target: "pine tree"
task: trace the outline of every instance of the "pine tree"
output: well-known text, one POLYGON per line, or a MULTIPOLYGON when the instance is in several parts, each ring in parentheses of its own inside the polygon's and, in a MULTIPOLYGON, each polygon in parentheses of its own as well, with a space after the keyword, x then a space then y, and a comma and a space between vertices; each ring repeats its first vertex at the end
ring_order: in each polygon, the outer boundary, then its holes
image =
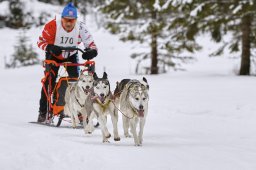
POLYGON ((150 70, 151 74, 158 74, 158 61, 157 57, 158 53, 157 48, 158 44, 158 36, 159 34, 158 29, 161 29, 157 23, 157 19, 158 15, 157 11, 153 8, 154 1, 151 0, 147 1, 140 0, 136 1, 122 0, 114 0, 102 7, 102 11, 110 18, 107 23, 106 28, 110 30, 111 33, 116 34, 120 34, 121 40, 126 41, 137 41, 142 44, 146 44, 151 49, 151 53, 139 53, 141 54, 136 53, 131 56, 133 58, 140 58, 139 62, 143 59, 151 58, 151 66, 150 70))
POLYGON ((9 8, 10 14, 5 16, 5 24, 6 26, 14 29, 23 28, 27 28, 36 23, 35 20, 35 18, 32 13, 28 11, 29 12, 24 12, 25 5, 22 1, 18 0, 10 0, 9 3, 9 8))
POLYGON ((241 64, 239 74, 242 75, 249 75, 250 73, 251 48, 255 46, 256 40, 255 42, 256 37, 255 30, 256 32, 256 27, 255 23, 256 19, 255 14, 256 2, 252 0, 245 1, 235 0, 226 1, 228 0, 215 0, 207 1, 193 0, 186 4, 188 9, 191 11, 192 10, 195 15, 186 17, 186 21, 191 23, 195 23, 195 26, 198 30, 191 35, 192 38, 199 32, 210 32, 213 39, 218 43, 222 43, 222 46, 212 55, 218 55, 222 54, 227 47, 231 53, 236 52, 241 52, 241 64), (228 42, 223 42, 222 40, 224 35, 228 33, 232 34, 232 39, 228 42))
POLYGON ((22 8, 23 10, 23 3, 19 0, 10 0, 9 2, 9 6, 10 14, 7 18, 7 22, 6 25, 11 28, 19 28, 24 26, 24 14, 22 8))
POLYGON ((149 59, 151 60, 150 73, 153 74, 157 74, 165 71, 165 65, 174 66, 175 64, 174 60, 178 58, 178 55, 181 51, 186 50, 192 52, 200 47, 195 43, 194 39, 188 39, 181 30, 177 27, 177 24, 173 23, 175 17, 183 14, 180 8, 181 3, 175 3, 171 0, 147 0, 149 1, 141 0, 136 1, 124 0, 113 0, 108 3, 102 8, 103 12, 108 16, 107 27, 112 33, 116 34, 120 34, 121 40, 126 41, 136 41, 145 46, 149 46, 150 52, 136 53, 131 56, 133 58, 139 58, 137 62, 141 62, 141 60, 149 59), (163 67, 162 71, 159 70, 161 65, 163 67))
POLYGON ((28 44, 29 39, 28 38, 26 35, 26 31, 24 29, 23 31, 18 37, 18 42, 16 46, 14 48, 14 54, 12 55, 12 59, 11 63, 6 66, 9 67, 14 67, 12 68, 18 67, 32 65, 38 64, 39 62, 38 55, 34 50, 32 46, 32 44, 28 44))

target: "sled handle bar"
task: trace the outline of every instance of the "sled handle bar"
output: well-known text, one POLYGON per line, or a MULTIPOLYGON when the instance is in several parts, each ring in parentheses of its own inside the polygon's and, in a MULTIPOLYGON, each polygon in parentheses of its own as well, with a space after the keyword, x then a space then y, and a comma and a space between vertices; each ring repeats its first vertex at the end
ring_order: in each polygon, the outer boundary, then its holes
POLYGON ((55 66, 66 66, 64 67, 69 66, 82 66, 95 65, 95 61, 88 60, 83 63, 69 63, 71 62, 57 63, 56 61, 52 60, 44 60, 44 63, 49 65, 51 64, 55 66))
MULTIPOLYGON (((52 60, 44 60, 44 63, 47 64, 51 64, 57 66, 82 66, 95 65, 95 62, 90 60, 88 60, 83 63, 69 63, 71 62, 57 63, 56 61, 52 60)), ((61 47, 59 48, 63 51, 74 51, 76 50, 82 52, 80 53, 85 53, 86 51, 85 49, 85 51, 79 48, 75 47, 61 47)))
POLYGON ((84 53, 87 52, 79 48, 75 47, 61 47, 59 48, 63 51, 75 51, 76 50, 82 52, 80 53, 84 53))

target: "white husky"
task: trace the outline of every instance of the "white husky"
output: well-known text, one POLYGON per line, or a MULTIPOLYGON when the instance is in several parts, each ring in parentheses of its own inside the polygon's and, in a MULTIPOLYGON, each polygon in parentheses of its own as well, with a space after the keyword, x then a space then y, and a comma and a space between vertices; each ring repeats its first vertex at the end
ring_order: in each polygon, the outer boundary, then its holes
POLYGON ((115 109, 114 105, 112 101, 112 95, 110 89, 110 85, 107 77, 107 73, 104 72, 103 76, 102 78, 98 78, 97 74, 95 72, 93 76, 94 78, 93 88, 94 90, 94 95, 95 95, 93 103, 93 110, 94 112, 97 116, 101 129, 103 138, 103 142, 108 142, 108 138, 112 137, 108 130, 106 125, 107 123, 107 114, 110 114, 113 126, 114 140, 116 141, 120 141, 120 138, 118 132, 117 125, 118 117, 118 113, 115 109))
POLYGON ((128 131, 130 125, 131 131, 133 135, 134 141, 136 146, 138 146, 142 145, 143 139, 143 135, 144 127, 148 110, 148 99, 149 101, 148 93, 149 87, 146 78, 143 77, 143 80, 141 81, 136 80, 124 79, 119 83, 118 82, 114 93, 116 106, 118 104, 122 113, 122 114, 124 133, 125 137, 130 137, 130 135, 128 131), (137 126, 139 120, 139 131, 137 134, 137 126))
POLYGON ((65 98, 64 114, 71 117, 72 125, 73 128, 76 128, 77 124, 80 123, 79 117, 77 117, 81 114, 83 118, 83 123, 85 131, 88 132, 88 129, 86 129, 87 121, 86 121, 88 116, 92 111, 92 103, 90 103, 91 99, 91 92, 93 89, 93 77, 91 74, 85 75, 81 70, 81 75, 76 83, 72 84, 66 89, 65 98))

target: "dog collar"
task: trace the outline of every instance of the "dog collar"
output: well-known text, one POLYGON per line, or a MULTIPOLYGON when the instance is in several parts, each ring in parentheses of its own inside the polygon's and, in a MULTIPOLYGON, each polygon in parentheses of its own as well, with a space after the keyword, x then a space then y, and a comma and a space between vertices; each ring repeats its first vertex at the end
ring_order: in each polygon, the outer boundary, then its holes
POLYGON ((104 113, 106 109, 107 108, 111 101, 110 99, 107 99, 107 101, 103 103, 100 101, 98 97, 94 100, 101 106, 101 107, 103 110, 104 113))

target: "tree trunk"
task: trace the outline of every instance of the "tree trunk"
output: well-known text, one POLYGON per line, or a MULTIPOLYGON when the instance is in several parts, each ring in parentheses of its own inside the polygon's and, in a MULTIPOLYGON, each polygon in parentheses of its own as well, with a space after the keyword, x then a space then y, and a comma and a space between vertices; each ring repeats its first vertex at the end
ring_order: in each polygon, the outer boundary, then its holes
POLYGON ((74 0, 74 6, 78 8, 78 4, 77 0, 74 0))
MULTIPOLYGON (((155 25, 152 25, 151 36, 151 74, 158 74, 158 69, 157 62, 158 64, 157 53, 158 55, 157 46, 157 30, 155 25)), ((152 14, 152 18, 155 22, 156 20, 156 11, 153 11, 152 14)))
POLYGON ((242 26, 241 24, 242 30, 242 54, 241 58, 240 75, 249 75, 250 73, 250 43, 251 25, 251 15, 244 15, 242 19, 242 26))
POLYGON ((64 4, 64 0, 59 0, 59 4, 62 5, 64 4))

